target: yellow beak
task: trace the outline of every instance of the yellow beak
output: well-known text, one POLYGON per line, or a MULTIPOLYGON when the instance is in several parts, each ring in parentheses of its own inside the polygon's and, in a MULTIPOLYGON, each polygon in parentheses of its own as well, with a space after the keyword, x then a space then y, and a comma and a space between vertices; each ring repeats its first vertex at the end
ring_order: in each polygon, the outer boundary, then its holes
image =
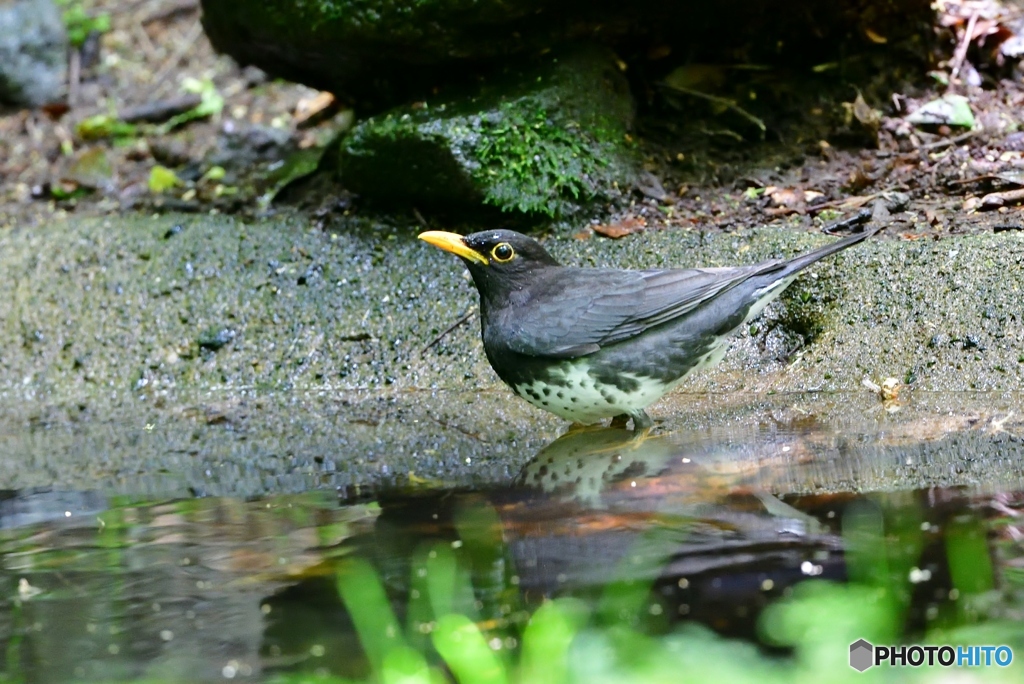
POLYGON ((471 261, 475 261, 484 265, 489 265, 488 259, 466 245, 462 236, 454 233, 439 231, 428 231, 420 234, 418 238, 436 247, 471 261))

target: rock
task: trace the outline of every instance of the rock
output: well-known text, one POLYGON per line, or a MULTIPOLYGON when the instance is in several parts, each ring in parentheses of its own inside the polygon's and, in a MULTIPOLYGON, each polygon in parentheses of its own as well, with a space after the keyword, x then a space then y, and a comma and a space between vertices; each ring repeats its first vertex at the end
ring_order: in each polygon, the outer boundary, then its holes
POLYGON ((34 107, 56 101, 63 97, 66 80, 68 39, 60 12, 51 0, 0 0, 0 101, 13 105, 34 107))
POLYGON ((237 334, 235 330, 228 328, 211 327, 201 333, 197 341, 199 348, 210 351, 215 352, 221 349, 234 340, 237 334))
POLYGON ((114 169, 103 147, 94 147, 82 150, 78 152, 63 174, 61 180, 73 183, 79 187, 109 192, 113 190, 114 169))
POLYGON ((221 133, 217 138, 216 148, 206 158, 207 163, 231 169, 244 169, 262 162, 283 160, 294 147, 289 130, 269 126, 240 124, 233 121, 228 121, 223 125, 221 133))
POLYGON ((633 103, 627 85, 611 53, 603 48, 578 47, 557 57, 549 57, 540 64, 490 81, 474 92, 445 99, 415 103, 363 121, 342 141, 339 165, 343 183, 358 194, 375 200, 441 209, 470 209, 484 204, 524 214, 564 218, 589 203, 610 199, 617 187, 631 183, 636 172, 626 134, 633 119, 633 103))
POLYGON ((688 63, 733 63, 737 57, 749 64, 800 63, 808 66, 834 60, 882 39, 890 45, 904 36, 929 37, 930 0, 841 0, 832 4, 813 0, 791 0, 784 7, 758 0, 736 0, 726 3, 643 0, 622 3, 612 0, 419 0, 413 3, 378 0, 326 0, 322 2, 202 0, 204 28, 215 48, 230 55, 244 65, 255 65, 271 74, 330 91, 364 110, 376 111, 431 94, 435 89, 457 81, 465 82, 506 65, 577 40, 599 41, 621 51, 626 60, 646 61, 649 54, 686 56, 688 63))
MULTIPOLYGON (((442 258, 404 230, 354 215, 342 218, 334 232, 310 227, 306 219, 288 216, 252 223, 221 215, 169 216, 130 214, 90 218, 76 216, 0 231, 0 271, 11 284, 0 303, 0 428, 3 439, 0 479, 13 489, 60 485, 76 491, 102 487, 122 492, 147 478, 251 495, 267 488, 304 490, 392 480, 382 468, 468 485, 508 480, 528 456, 566 429, 566 423, 515 398, 493 373, 481 351, 479 325, 459 325, 426 352, 424 348, 478 300, 460 265, 442 258), (325 478, 294 460, 319 454, 345 462, 339 474, 325 478), (202 417, 208 406, 212 417, 227 414, 231 428, 202 417)), ((678 453, 688 453, 711 435, 723 436, 730 447, 713 458, 735 471, 736 446, 764 465, 764 455, 823 425, 826 432, 806 445, 825 460, 808 461, 808 471, 792 470, 805 452, 769 472, 771 487, 821 493, 839 479, 871 491, 894 487, 898 477, 911 478, 923 488, 952 478, 971 486, 1018 471, 1021 432, 1024 332, 1019 296, 1024 289, 1024 232, 1010 231, 919 241, 875 238, 815 266, 761 315, 766 331, 795 304, 814 316, 822 331, 797 352, 764 346, 764 333, 737 335, 721 365, 696 374, 653 408, 663 434, 684 430, 678 453), (911 382, 901 393, 909 402, 896 414, 886 413, 878 396, 861 384, 865 377, 911 382), (897 458, 889 447, 921 443, 920 451, 897 458), (966 349, 958 340, 970 335, 985 349, 966 349), (949 443, 939 438, 959 426, 966 431, 949 443)), ((564 263, 622 267, 735 265, 791 255, 835 239, 786 228, 723 231, 651 230, 617 242, 551 236, 544 245, 564 263)))

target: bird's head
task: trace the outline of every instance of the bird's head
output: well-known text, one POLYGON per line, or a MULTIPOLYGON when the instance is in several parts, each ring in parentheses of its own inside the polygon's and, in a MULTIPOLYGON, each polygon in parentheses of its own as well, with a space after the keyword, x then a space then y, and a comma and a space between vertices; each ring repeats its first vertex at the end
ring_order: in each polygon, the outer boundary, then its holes
POLYGON ((431 231, 421 233, 418 237, 428 243, 460 257, 467 266, 478 289, 483 294, 497 290, 517 289, 525 285, 538 269, 560 265, 536 240, 520 233, 508 230, 489 230, 462 236, 451 232, 431 231))

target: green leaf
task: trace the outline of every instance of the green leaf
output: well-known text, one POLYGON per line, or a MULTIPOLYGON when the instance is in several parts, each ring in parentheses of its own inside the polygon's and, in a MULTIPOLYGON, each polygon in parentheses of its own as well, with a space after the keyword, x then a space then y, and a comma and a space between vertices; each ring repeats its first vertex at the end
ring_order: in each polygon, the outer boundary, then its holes
POLYGON ((203 181, 220 181, 226 176, 226 170, 221 166, 213 166, 205 172, 200 180, 203 181))
POLYGON ((181 184, 180 180, 173 171, 161 165, 153 166, 150 175, 148 185, 150 192, 158 194, 165 192, 181 184))
POLYGON ((218 92, 214 83, 209 78, 201 80, 189 77, 183 80, 182 89, 187 92, 200 95, 201 103, 192 109, 177 115, 171 118, 155 130, 158 135, 163 135, 191 120, 219 115, 223 109, 225 102, 223 96, 218 92))
POLYGON ((967 128, 973 128, 975 124, 975 119, 967 98, 960 95, 947 95, 941 98, 930 101, 907 116, 905 120, 915 125, 942 125, 959 126, 967 128))
POLYGON ((106 13, 101 13, 95 16, 90 16, 85 10, 81 2, 74 2, 67 0, 63 0, 57 4, 67 7, 62 11, 62 18, 67 31, 69 42, 76 47, 80 47, 85 41, 91 32, 103 33, 109 32, 111 25, 110 15, 106 13))
POLYGON ((113 137, 127 137, 136 135, 138 128, 134 125, 121 121, 114 116, 103 114, 89 117, 78 123, 75 128, 77 136, 87 141, 113 137))

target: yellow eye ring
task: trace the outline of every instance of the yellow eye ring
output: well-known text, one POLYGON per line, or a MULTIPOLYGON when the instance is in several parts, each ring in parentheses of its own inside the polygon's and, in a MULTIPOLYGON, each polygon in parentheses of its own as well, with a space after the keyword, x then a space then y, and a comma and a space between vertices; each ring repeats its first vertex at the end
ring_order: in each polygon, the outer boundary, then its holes
POLYGON ((514 258, 515 252, 511 245, 505 241, 492 248, 490 255, 496 261, 500 263, 505 263, 514 258))

